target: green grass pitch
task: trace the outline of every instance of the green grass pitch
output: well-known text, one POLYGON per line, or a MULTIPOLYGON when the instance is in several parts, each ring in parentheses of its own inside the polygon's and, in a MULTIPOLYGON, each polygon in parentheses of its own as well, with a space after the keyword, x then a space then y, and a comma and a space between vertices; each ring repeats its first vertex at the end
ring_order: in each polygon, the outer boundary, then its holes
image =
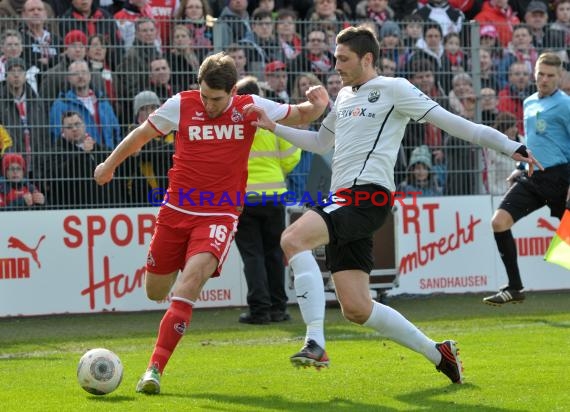
POLYGON ((291 306, 292 322, 259 326, 238 324, 239 308, 196 310, 190 327, 171 360, 162 379, 162 393, 155 397, 135 393, 134 388, 148 361, 162 313, 152 312, 0 319, 0 412, 23 411, 277 411, 315 412, 320 411, 570 411, 570 292, 551 293, 528 293, 524 304, 495 308, 481 304, 481 295, 436 295, 425 297, 391 297, 387 303, 401 312, 435 340, 452 338, 458 341, 465 368, 466 384, 454 386, 422 356, 381 338, 371 330, 345 322, 336 306, 327 309, 326 330, 331 367, 322 371, 292 368, 287 358, 301 347, 304 328, 297 306, 291 306), (79 387, 75 375, 78 360, 85 351, 95 347, 107 347, 119 355, 125 367, 123 382, 115 392, 105 396, 90 395, 79 387))

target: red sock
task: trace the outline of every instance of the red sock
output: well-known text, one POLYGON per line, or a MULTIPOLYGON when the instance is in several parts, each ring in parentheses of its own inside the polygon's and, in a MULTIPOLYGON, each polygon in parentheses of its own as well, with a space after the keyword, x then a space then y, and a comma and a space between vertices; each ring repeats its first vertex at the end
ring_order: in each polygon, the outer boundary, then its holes
POLYGON ((169 308, 163 317, 160 324, 157 340, 149 363, 149 367, 154 365, 158 368, 161 375, 175 348, 182 337, 190 322, 193 307, 190 303, 183 301, 173 300, 169 308))

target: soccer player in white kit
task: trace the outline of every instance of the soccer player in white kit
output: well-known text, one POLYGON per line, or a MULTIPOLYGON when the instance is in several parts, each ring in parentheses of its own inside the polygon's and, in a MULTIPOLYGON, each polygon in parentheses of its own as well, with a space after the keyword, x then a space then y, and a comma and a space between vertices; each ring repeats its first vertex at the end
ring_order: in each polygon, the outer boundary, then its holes
POLYGON ((321 272, 311 250, 326 244, 327 264, 332 273, 336 292, 344 317, 348 320, 374 329, 384 336, 410 349, 422 354, 454 383, 463 383, 462 367, 456 343, 450 339, 437 344, 395 310, 371 299, 369 292, 369 274, 373 266, 372 249, 372 235, 384 222, 391 208, 391 201, 384 202, 384 206, 375 206, 370 198, 391 200, 391 193, 395 188, 393 170, 405 128, 410 119, 429 122, 455 136, 510 155, 513 159, 539 165, 526 147, 514 141, 492 128, 470 122, 445 110, 405 79, 378 76, 375 67, 379 54, 379 44, 373 33, 365 27, 349 27, 338 34, 335 54, 337 71, 341 77, 344 87, 339 93, 332 110, 323 122, 318 132, 299 130, 277 124, 267 117, 263 109, 254 106, 250 109, 258 114, 258 126, 268 129, 303 149, 324 154, 334 145, 332 168, 331 192, 341 194, 329 205, 314 207, 285 230, 281 239, 281 244, 294 272, 294 283, 300 309, 307 328, 305 343, 302 349, 290 358, 294 366, 313 366, 318 369, 330 364, 325 348, 324 328, 325 298, 321 272))

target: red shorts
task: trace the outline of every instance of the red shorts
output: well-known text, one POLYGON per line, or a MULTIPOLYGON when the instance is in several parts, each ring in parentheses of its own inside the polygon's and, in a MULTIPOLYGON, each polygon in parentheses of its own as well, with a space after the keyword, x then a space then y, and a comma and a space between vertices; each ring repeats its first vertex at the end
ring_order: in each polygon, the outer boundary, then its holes
POLYGON ((215 256, 218 260, 218 265, 212 277, 218 277, 228 253, 237 228, 238 215, 215 213, 197 213, 178 211, 164 205, 160 210, 157 219, 154 233, 152 237, 147 258, 146 270, 155 274, 168 274, 184 268, 186 262, 190 257, 199 253, 208 252, 215 256))

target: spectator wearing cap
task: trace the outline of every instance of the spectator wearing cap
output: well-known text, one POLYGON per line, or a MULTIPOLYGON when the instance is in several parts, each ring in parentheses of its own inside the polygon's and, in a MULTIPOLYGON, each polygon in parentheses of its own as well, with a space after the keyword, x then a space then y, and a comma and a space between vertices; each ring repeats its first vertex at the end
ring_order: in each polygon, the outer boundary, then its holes
POLYGON ((12 58, 7 60, 5 64, 6 74, 6 80, 0 83, 0 124, 4 125, 12 139, 12 146, 10 150, 20 153, 26 158, 28 177, 36 179, 44 176, 45 154, 49 151, 50 145, 48 131, 47 105, 26 81, 26 62, 20 58, 12 58))
POLYGON ((13 153, 7 153, 2 158, 2 168, 3 178, 0 178, 0 207, 4 209, 23 209, 35 206, 42 206, 45 202, 45 196, 26 178, 26 163, 24 157, 19 154, 13 153))
POLYGON ((44 72, 48 70, 56 64, 61 50, 62 39, 57 35, 47 23, 47 5, 40 0, 26 0, 23 6, 21 14, 21 24, 19 30, 22 36, 23 52, 23 58, 31 69, 35 68, 38 73, 37 78, 39 85, 41 85, 42 76, 44 72))
POLYGON ((461 33, 463 24, 465 17, 462 11, 452 6, 446 0, 429 0, 426 4, 419 8, 416 13, 421 16, 424 22, 428 22, 435 21, 440 25, 443 37, 452 32, 461 33))
POLYGON ((295 74, 301 72, 312 72, 324 83, 327 75, 334 70, 335 62, 333 54, 328 50, 327 41, 327 36, 326 32, 318 28, 312 28, 307 35, 305 43, 305 47, 301 54, 294 60, 289 61, 287 65, 288 71, 291 76, 288 83, 293 84, 295 74))
MULTIPOLYGON (((396 171, 400 174, 405 173, 408 167, 407 160, 411 155, 411 151, 416 147, 422 145, 427 145, 432 153, 435 169, 434 171, 437 176, 439 185, 443 187, 445 183, 445 158, 443 148, 444 142, 446 138, 446 133, 426 122, 423 123, 412 121, 406 127, 403 143, 401 147, 396 171)), ((433 63, 426 59, 419 59, 414 61, 411 67, 410 82, 426 95, 436 102, 445 109, 448 110, 448 97, 441 86, 436 79, 436 74, 434 71, 433 63)), ((401 180, 401 176, 397 180, 401 180)))
MULTIPOLYGON (((48 101, 52 101, 58 97, 60 93, 68 88, 67 78, 66 76, 68 67, 71 62, 79 60, 84 60, 86 57, 87 36, 81 31, 77 30, 72 30, 64 36, 64 50, 60 57, 59 62, 44 74, 39 91, 40 96, 48 101)), ((102 80, 100 75, 94 76, 92 80, 96 87, 102 86, 102 80)))
POLYGON ((101 89, 91 89, 90 84, 91 75, 87 61, 73 61, 68 68, 68 79, 69 89, 54 101, 50 110, 50 130, 54 141, 60 136, 61 130, 62 117, 65 112, 73 111, 78 112, 85 121, 87 133, 100 145, 112 150, 120 141, 122 137, 120 131, 119 122, 111 105, 101 89))
POLYGON ((398 73, 405 68, 407 56, 402 38, 401 30, 398 24, 392 21, 386 21, 382 26, 379 31, 380 59, 385 58, 389 59, 395 63, 396 67, 395 71, 398 73))
POLYGON ((407 172, 407 178, 398 185, 397 191, 409 194, 415 193, 415 196, 441 196, 443 191, 438 184, 432 169, 432 155, 428 145, 420 145, 413 150, 409 160, 409 164, 407 172))
POLYGON ((513 27, 521 22, 510 6, 508 0, 489 0, 484 3, 481 11, 475 16, 475 20, 479 22, 482 25, 492 25, 497 29, 500 46, 504 48, 508 46, 512 39, 513 31, 513 27))
MULTIPOLYGON (((136 155, 130 157, 125 165, 125 172, 129 179, 127 187, 127 192, 131 203, 135 205, 144 206, 149 204, 148 194, 154 189, 159 188, 166 188, 168 185, 168 171, 171 166, 171 158, 174 151, 174 133, 172 132, 167 135, 154 138, 146 144, 143 147, 136 155)), ((151 113, 158 108, 161 104, 159 97, 153 92, 149 90, 144 90, 137 94, 133 101, 133 111, 135 122, 130 126, 130 130, 132 130, 145 121, 151 113)))
POLYGON ((532 44, 539 52, 545 48, 552 49, 562 49, 564 46, 564 38, 555 39, 550 37, 556 32, 547 34, 548 16, 547 5, 541 1, 537 0, 533 0, 528 5, 524 15, 524 21, 529 27, 532 37, 532 44))
POLYGON ((122 52, 120 34, 111 14, 106 10, 99 7, 94 4, 93 0, 71 0, 71 7, 64 12, 60 20, 60 33, 64 35, 74 30, 78 30, 84 33, 86 38, 93 35, 99 34, 105 37, 105 43, 109 45, 111 53, 109 55, 111 67, 114 68, 116 64, 122 56, 122 52))
POLYGON ((497 68, 502 57, 503 50, 499 43, 498 36, 498 32, 495 26, 490 24, 485 24, 480 26, 480 43, 481 49, 486 49, 490 52, 493 63, 497 68))
POLYGON ((266 98, 281 103, 290 103, 290 98, 287 90, 288 88, 288 80, 287 65, 281 61, 273 61, 266 64, 265 69, 265 77, 266 87, 264 91, 266 98))

